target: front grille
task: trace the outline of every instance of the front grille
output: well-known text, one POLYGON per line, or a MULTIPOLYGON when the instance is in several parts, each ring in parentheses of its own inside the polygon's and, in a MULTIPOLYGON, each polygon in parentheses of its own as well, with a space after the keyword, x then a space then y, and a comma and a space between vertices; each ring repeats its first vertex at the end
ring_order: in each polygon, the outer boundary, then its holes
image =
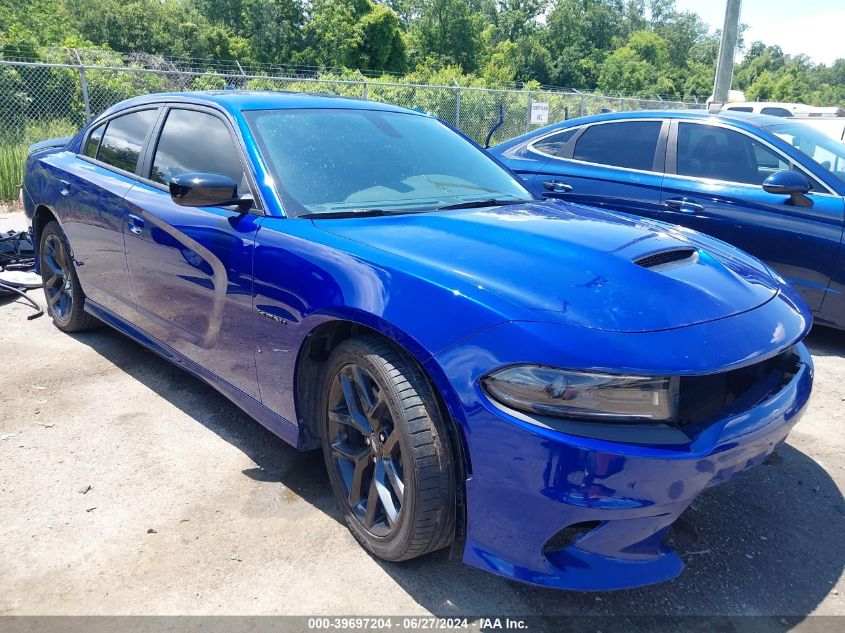
POLYGON ((690 248, 668 250, 650 254, 633 261, 637 265, 646 268, 653 268, 670 264, 674 264, 694 259, 697 255, 697 250, 690 248))
POLYGON ((758 403, 775 395, 783 386, 787 384, 799 369, 799 359, 793 348, 774 357, 739 369, 721 373, 701 376, 685 376, 680 378, 678 408, 678 424, 688 436, 693 437, 716 420, 750 409, 758 403))

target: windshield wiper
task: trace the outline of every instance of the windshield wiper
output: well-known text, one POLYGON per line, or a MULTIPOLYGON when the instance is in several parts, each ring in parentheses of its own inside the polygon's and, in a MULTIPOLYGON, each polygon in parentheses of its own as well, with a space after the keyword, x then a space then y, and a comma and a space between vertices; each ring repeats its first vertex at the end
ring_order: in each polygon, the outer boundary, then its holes
POLYGON ((522 204, 531 202, 531 200, 498 199, 493 198, 477 200, 463 202, 437 207, 436 210, 450 210, 476 208, 507 205, 514 204, 522 204))
POLYGON ((300 218, 321 219, 330 219, 356 217, 368 217, 388 215, 391 212, 381 209, 350 209, 346 210, 341 210, 321 212, 312 212, 300 214, 296 217, 300 218))

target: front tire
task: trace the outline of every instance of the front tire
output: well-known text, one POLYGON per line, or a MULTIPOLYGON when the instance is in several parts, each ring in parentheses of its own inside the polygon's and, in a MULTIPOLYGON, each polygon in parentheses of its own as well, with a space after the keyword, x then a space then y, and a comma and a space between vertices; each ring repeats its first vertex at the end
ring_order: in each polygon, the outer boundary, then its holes
POLYGON ((363 547, 381 559, 395 561, 410 559, 449 545, 453 539, 455 506, 455 471, 447 432, 437 399, 429 383, 416 364, 385 341, 375 336, 347 339, 334 350, 327 362, 322 391, 322 438, 324 457, 336 499, 349 529, 363 547))
POLYGON ((47 223, 41 233, 39 251, 41 276, 49 313, 55 326, 65 332, 79 332, 99 325, 99 321, 84 311, 85 296, 78 281, 68 242, 58 222, 54 220, 47 223))

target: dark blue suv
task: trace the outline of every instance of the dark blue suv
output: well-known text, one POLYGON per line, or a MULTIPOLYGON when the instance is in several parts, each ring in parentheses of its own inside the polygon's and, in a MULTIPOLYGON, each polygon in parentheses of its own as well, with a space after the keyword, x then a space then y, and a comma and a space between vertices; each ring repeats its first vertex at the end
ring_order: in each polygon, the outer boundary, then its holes
POLYGON ((522 177, 536 194, 646 216, 704 232, 741 248, 765 261, 797 289, 813 310, 816 321, 841 328, 845 326, 845 270, 841 253, 845 202, 845 145, 825 136, 805 124, 776 117, 739 113, 713 115, 702 111, 612 113, 576 119, 546 127, 493 147, 489 150, 522 177))

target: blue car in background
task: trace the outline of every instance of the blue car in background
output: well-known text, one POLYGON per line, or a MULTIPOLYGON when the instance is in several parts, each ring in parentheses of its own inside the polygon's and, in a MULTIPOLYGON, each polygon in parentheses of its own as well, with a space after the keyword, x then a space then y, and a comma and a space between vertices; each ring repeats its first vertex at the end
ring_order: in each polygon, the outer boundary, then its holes
POLYGON ((491 148, 491 152, 522 177, 536 195, 614 209, 687 227, 724 240, 762 259, 796 288, 813 312, 817 322, 845 329, 845 253, 843 249, 843 219, 845 215, 845 146, 804 123, 766 115, 725 112, 715 115, 700 111, 613 113, 575 119, 543 128, 491 148))
POLYGON ((50 314, 57 328, 71 334, 104 322, 209 383, 278 436, 302 450, 321 448, 341 515, 361 545, 380 559, 399 562, 445 547, 469 564, 517 580, 555 588, 612 589, 666 581, 681 572, 682 559, 663 542, 668 529, 701 491, 766 460, 804 412, 812 388, 813 366, 803 342, 812 320, 802 298, 759 261, 720 241, 659 222, 537 197, 480 147, 430 116, 381 103, 307 95, 224 91, 157 95, 125 101, 102 114, 71 140, 38 147, 26 161, 23 191, 50 314))

